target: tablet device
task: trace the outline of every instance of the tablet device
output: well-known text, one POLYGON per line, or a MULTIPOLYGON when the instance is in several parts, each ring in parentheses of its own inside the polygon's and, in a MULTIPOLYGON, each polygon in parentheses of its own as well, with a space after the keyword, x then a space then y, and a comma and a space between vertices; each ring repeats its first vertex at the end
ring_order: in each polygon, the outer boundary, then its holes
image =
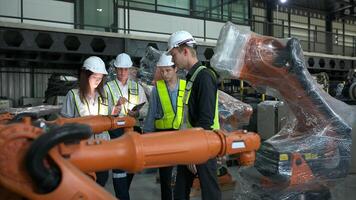
POLYGON ((146 102, 143 102, 143 103, 136 105, 130 110, 135 111, 136 111, 141 109, 146 102))

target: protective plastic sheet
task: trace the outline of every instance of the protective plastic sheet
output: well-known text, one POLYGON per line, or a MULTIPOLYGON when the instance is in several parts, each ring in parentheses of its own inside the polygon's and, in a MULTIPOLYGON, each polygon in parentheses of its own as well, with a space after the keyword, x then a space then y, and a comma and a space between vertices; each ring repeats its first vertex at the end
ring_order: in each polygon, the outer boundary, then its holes
POLYGON ((159 72, 156 69, 156 64, 158 61, 162 53, 162 52, 150 46, 148 46, 146 50, 145 55, 141 58, 140 63, 139 75, 141 82, 145 83, 149 85, 153 85, 154 84, 154 80, 157 80, 157 76, 159 76, 159 72))
POLYGON ((0 113, 7 112, 8 112, 15 115, 26 113, 30 113, 35 115, 36 117, 40 117, 51 114, 58 113, 59 113, 60 110, 62 106, 60 105, 42 105, 40 106, 29 107, 21 108, 9 108, 1 110, 0 109, 0 113))
MULTIPOLYGON (((249 105, 240 101, 229 95, 219 90, 219 98, 218 103, 220 122, 221 129, 229 131, 236 130, 249 123, 250 118, 252 114, 252 107, 249 105)), ((149 97, 154 83, 161 78, 160 74, 156 65, 158 61, 160 56, 163 52, 161 52, 149 46, 146 50, 145 56, 141 59, 140 76, 140 81, 145 91, 147 97, 149 97)), ((185 72, 182 70, 177 70, 178 78, 185 79, 185 72)))
MULTIPOLYGON (((159 68, 155 67, 161 55, 166 52, 160 51, 150 46, 146 49, 145 55, 142 57, 139 71, 139 75, 141 82, 144 82, 149 85, 153 85, 154 84, 156 80, 158 80, 162 79, 161 75, 159 71, 159 68)), ((178 69, 177 72, 178 77, 182 79, 185 79, 186 74, 184 70, 178 69)))
POLYGON ((351 125, 355 120, 354 114, 346 114, 352 110, 349 106, 335 99, 321 89, 307 70, 301 46, 298 40, 294 38, 281 40, 276 38, 258 35, 246 29, 237 26, 228 22, 221 30, 215 53, 211 61, 212 66, 225 78, 234 78, 246 81, 255 88, 263 88, 267 91, 271 91, 278 98, 286 103, 292 114, 286 124, 279 133, 263 143, 257 154, 255 168, 241 170, 239 180, 241 186, 237 192, 239 199, 301 199, 305 198, 324 199, 331 197, 330 184, 347 176, 350 167, 351 153, 351 125))
POLYGON ((108 63, 108 67, 107 69, 108 75, 106 77, 106 81, 108 82, 116 79, 116 73, 115 68, 113 64, 115 60, 114 59, 112 60, 108 63))
POLYGON ((253 111, 252 107, 248 104, 244 103, 237 99, 231 96, 224 92, 219 90, 218 94, 219 100, 218 98, 219 119, 220 123, 220 127, 222 130, 231 131, 241 129, 243 125, 248 125, 251 116, 253 111))
POLYGON ((74 88, 77 87, 78 83, 78 78, 74 76, 66 74, 57 73, 53 73, 49 79, 48 80, 47 88, 45 92, 45 102, 49 102, 47 101, 51 98, 54 98, 58 96, 65 96, 69 90, 74 88))

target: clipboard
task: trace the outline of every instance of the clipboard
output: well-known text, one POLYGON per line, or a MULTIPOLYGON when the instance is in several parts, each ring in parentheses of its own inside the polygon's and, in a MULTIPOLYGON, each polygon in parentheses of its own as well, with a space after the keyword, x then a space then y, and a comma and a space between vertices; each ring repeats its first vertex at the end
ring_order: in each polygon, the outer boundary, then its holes
POLYGON ((143 102, 143 103, 136 105, 130 110, 132 111, 136 111, 141 109, 146 102, 143 102))

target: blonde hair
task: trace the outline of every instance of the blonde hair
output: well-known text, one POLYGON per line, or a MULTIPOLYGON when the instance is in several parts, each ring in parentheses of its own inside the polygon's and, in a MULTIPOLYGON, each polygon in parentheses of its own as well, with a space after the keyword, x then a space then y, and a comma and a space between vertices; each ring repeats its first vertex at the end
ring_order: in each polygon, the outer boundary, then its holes
POLYGON ((177 47, 179 52, 182 52, 184 48, 188 48, 188 49, 193 57, 197 57, 196 49, 196 45, 193 45, 193 47, 186 44, 184 44, 180 45, 179 47, 177 47))

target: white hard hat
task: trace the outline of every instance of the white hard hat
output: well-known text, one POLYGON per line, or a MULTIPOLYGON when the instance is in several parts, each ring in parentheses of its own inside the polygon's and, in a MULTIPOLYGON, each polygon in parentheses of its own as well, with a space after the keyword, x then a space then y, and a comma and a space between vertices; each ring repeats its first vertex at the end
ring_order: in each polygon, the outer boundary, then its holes
POLYGON ((122 53, 118 55, 117 56, 114 62, 114 66, 117 68, 128 68, 132 67, 133 64, 129 55, 125 53, 122 53))
POLYGON ((168 40, 168 49, 167 53, 171 53, 170 52, 173 48, 178 47, 183 44, 187 44, 189 46, 194 46, 192 45, 197 43, 196 42, 192 35, 188 32, 186 31, 178 31, 174 33, 173 33, 168 40))
POLYGON ((156 65, 158 66, 156 67, 161 67, 174 66, 174 63, 172 61, 172 57, 171 55, 167 55, 166 52, 163 52, 159 60, 156 65))
POLYGON ((102 59, 96 56, 91 56, 85 60, 83 64, 83 68, 90 71, 94 73, 98 73, 107 75, 109 73, 106 71, 105 64, 102 59))

